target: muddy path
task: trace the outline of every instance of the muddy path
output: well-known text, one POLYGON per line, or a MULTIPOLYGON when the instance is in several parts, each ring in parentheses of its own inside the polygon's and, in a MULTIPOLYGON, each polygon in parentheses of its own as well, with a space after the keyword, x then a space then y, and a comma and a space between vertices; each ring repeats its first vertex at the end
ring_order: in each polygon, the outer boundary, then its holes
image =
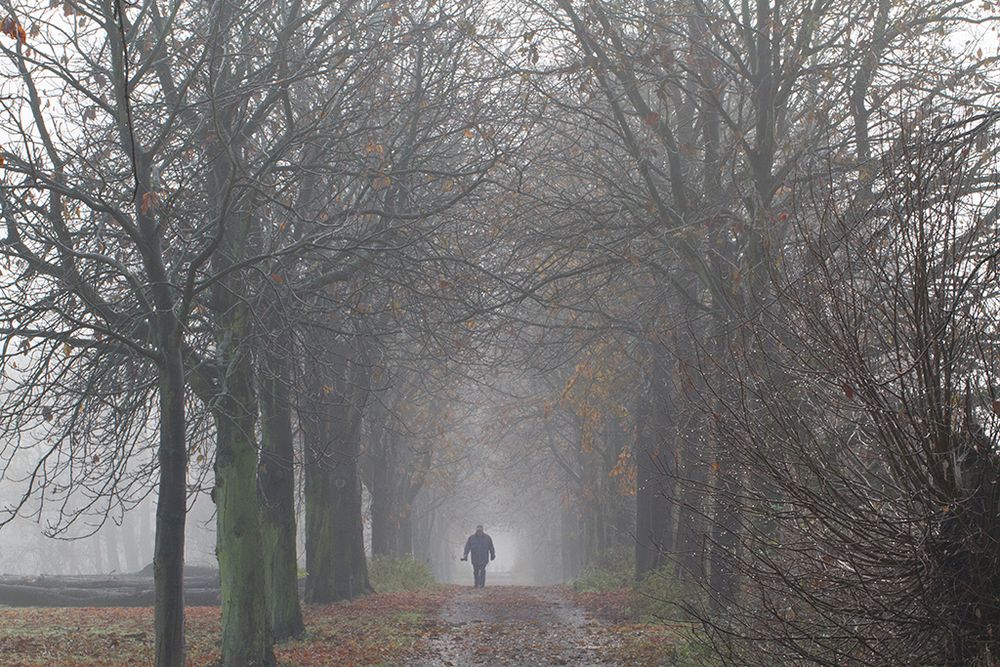
POLYGON ((602 624, 572 603, 566 590, 556 587, 493 586, 484 589, 456 588, 453 595, 440 612, 441 632, 428 643, 425 661, 418 663, 418 667, 459 667, 480 665, 530 667, 549 665, 571 665, 585 667, 614 664, 612 643, 607 637, 602 624))

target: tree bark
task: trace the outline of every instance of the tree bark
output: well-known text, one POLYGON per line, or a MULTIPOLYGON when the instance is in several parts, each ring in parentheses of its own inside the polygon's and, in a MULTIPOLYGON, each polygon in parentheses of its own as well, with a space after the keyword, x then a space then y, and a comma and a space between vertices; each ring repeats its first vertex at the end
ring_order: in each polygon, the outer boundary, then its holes
POLYGON ((257 451, 254 439, 256 416, 256 401, 252 386, 253 376, 248 351, 237 348, 231 351, 228 391, 222 395, 215 411, 217 434, 214 499, 217 507, 217 554, 219 562, 222 597, 222 666, 227 667, 270 667, 276 664, 273 653, 264 561, 260 556, 261 538, 261 514, 257 494, 257 451))
MULTIPOLYGON (((393 521, 394 512, 393 507, 391 473, 386 457, 380 453, 372 456, 370 460, 372 485, 371 492, 372 555, 385 556, 393 555, 395 548, 394 543, 395 539, 393 521)), ((374 446, 380 449, 386 444, 379 442, 374 446)))
POLYGON ((296 548, 296 534, 294 486, 294 437, 292 427, 288 370, 283 351, 265 351, 263 355, 265 361, 260 382, 260 402, 262 413, 262 439, 261 454, 258 470, 258 486, 261 503, 263 546, 269 609, 273 635, 277 641, 298 635, 305 630, 298 594, 298 572, 296 548))
POLYGON ((671 406, 669 398, 670 391, 666 371, 662 360, 654 352, 653 368, 648 401, 640 405, 641 412, 637 424, 637 434, 636 553, 636 577, 640 578, 664 565, 666 556, 673 550, 671 526, 675 480, 671 467, 673 454, 669 446, 672 441, 669 417, 671 406))
MULTIPOLYGON (((148 214, 140 212, 140 225, 149 247, 147 261, 156 307, 155 329, 160 356, 158 391, 160 420, 158 449, 159 481, 155 518, 153 561, 155 602, 154 617, 156 667, 183 667, 185 663, 184 562, 187 503, 187 467, 186 414, 185 395, 187 382, 183 351, 183 330, 175 312, 170 284, 162 258, 159 227, 148 214)), ((148 170, 143 167, 144 183, 148 178, 148 170)))
POLYGON ((331 472, 331 461, 330 443, 324 439, 320 423, 320 416, 313 413, 318 411, 319 400, 304 399, 301 420, 305 437, 305 456, 304 483, 306 576, 305 598, 308 603, 329 602, 334 600, 333 566, 334 561, 333 546, 333 484, 331 472))
POLYGON ((154 621, 155 635, 155 663, 157 667, 181 667, 185 664, 184 605, 184 554, 187 490, 186 481, 187 452, 186 447, 185 382, 180 345, 176 344, 177 330, 165 336, 164 364, 159 383, 160 432, 158 453, 160 473, 156 511, 156 525, 153 560, 155 601, 154 621))

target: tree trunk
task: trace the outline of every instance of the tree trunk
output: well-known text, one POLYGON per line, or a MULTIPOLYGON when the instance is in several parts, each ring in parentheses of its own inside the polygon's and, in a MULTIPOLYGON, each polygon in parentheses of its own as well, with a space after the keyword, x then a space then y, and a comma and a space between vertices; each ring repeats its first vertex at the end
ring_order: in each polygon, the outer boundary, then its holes
POLYGON ((327 602, 351 598, 371 592, 364 546, 361 487, 358 464, 361 451, 360 426, 363 401, 356 393, 365 391, 363 377, 354 377, 358 370, 347 360, 348 349, 346 345, 333 346, 325 341, 319 344, 326 350, 325 363, 315 364, 308 374, 301 418, 306 434, 306 541, 307 573, 306 596, 310 602, 327 602))
POLYGON ((331 472, 329 445, 319 424, 319 415, 308 414, 319 405, 319 401, 307 400, 308 407, 304 408, 301 421, 304 431, 305 456, 304 481, 306 576, 305 600, 314 603, 334 601, 333 565, 334 561, 333 546, 333 482, 331 472))
MULTIPOLYGON (((155 667, 183 667, 185 663, 184 610, 184 554, 187 501, 186 469, 187 463, 185 399, 185 375, 179 339, 180 333, 176 323, 161 324, 161 348, 164 361, 158 385, 160 421, 158 456, 159 462, 159 483, 156 510, 156 525, 153 559, 155 601, 154 619, 155 637, 155 667)), ((148 509, 144 506, 139 507, 143 513, 142 524, 148 537, 148 509)))
MULTIPOLYGON (((389 466, 384 456, 375 455, 371 460, 372 469, 371 476, 372 482, 371 493, 372 555, 383 556, 392 555, 395 550, 394 543, 395 539, 394 516, 389 466)), ((374 446, 381 447, 385 444, 379 442, 374 446)))
POLYGON ((637 418, 637 434, 636 553, 636 577, 640 578, 663 565, 672 548, 670 529, 675 481, 670 465, 671 454, 668 445, 671 441, 669 387, 662 360, 654 359, 648 400, 640 404, 641 413, 637 418))
POLYGON ((398 557, 412 557, 413 553, 413 518, 411 508, 406 508, 402 512, 398 520, 398 526, 395 555, 398 557))
POLYGON ((266 360, 260 381, 262 439, 261 454, 258 470, 258 486, 261 503, 263 547, 268 598, 273 636, 277 641, 303 633, 304 626, 298 594, 294 484, 294 443, 286 362, 281 351, 263 354, 266 360))
POLYGON ((368 577, 364 545, 360 480, 358 476, 357 463, 358 447, 352 447, 351 438, 344 438, 337 449, 338 454, 333 473, 333 557, 334 600, 349 599, 372 592, 368 577))
POLYGON ((253 388, 253 374, 248 343, 244 334, 248 315, 242 305, 234 305, 227 312, 231 315, 221 328, 230 334, 222 351, 227 371, 227 386, 215 410, 217 440, 213 497, 217 507, 217 554, 219 563, 222 598, 222 666, 227 667, 269 667, 275 664, 268 604, 264 560, 260 557, 261 539, 261 515, 257 489, 257 450, 255 441, 256 399, 253 388))

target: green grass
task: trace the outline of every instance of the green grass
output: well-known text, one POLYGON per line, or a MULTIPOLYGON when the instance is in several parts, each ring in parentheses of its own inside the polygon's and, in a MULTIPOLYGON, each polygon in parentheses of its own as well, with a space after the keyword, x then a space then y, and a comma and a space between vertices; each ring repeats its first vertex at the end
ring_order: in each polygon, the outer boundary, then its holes
POLYGON ((369 577, 372 585, 378 592, 389 592, 415 590, 431 587, 435 583, 431 570, 427 564, 411 558, 397 558, 381 556, 374 556, 369 563, 369 577))

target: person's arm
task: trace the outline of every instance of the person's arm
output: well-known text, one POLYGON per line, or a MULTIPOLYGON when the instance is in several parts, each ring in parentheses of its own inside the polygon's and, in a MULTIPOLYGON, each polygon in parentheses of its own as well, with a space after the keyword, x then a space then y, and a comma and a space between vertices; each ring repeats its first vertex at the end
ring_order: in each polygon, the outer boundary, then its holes
POLYGON ((467 540, 464 549, 462 560, 465 560, 468 556, 469 552, 471 551, 472 545, 472 537, 470 536, 467 540))
POLYGON ((491 536, 488 540, 489 549, 490 555, 490 561, 495 560, 495 552, 493 542, 491 536))

